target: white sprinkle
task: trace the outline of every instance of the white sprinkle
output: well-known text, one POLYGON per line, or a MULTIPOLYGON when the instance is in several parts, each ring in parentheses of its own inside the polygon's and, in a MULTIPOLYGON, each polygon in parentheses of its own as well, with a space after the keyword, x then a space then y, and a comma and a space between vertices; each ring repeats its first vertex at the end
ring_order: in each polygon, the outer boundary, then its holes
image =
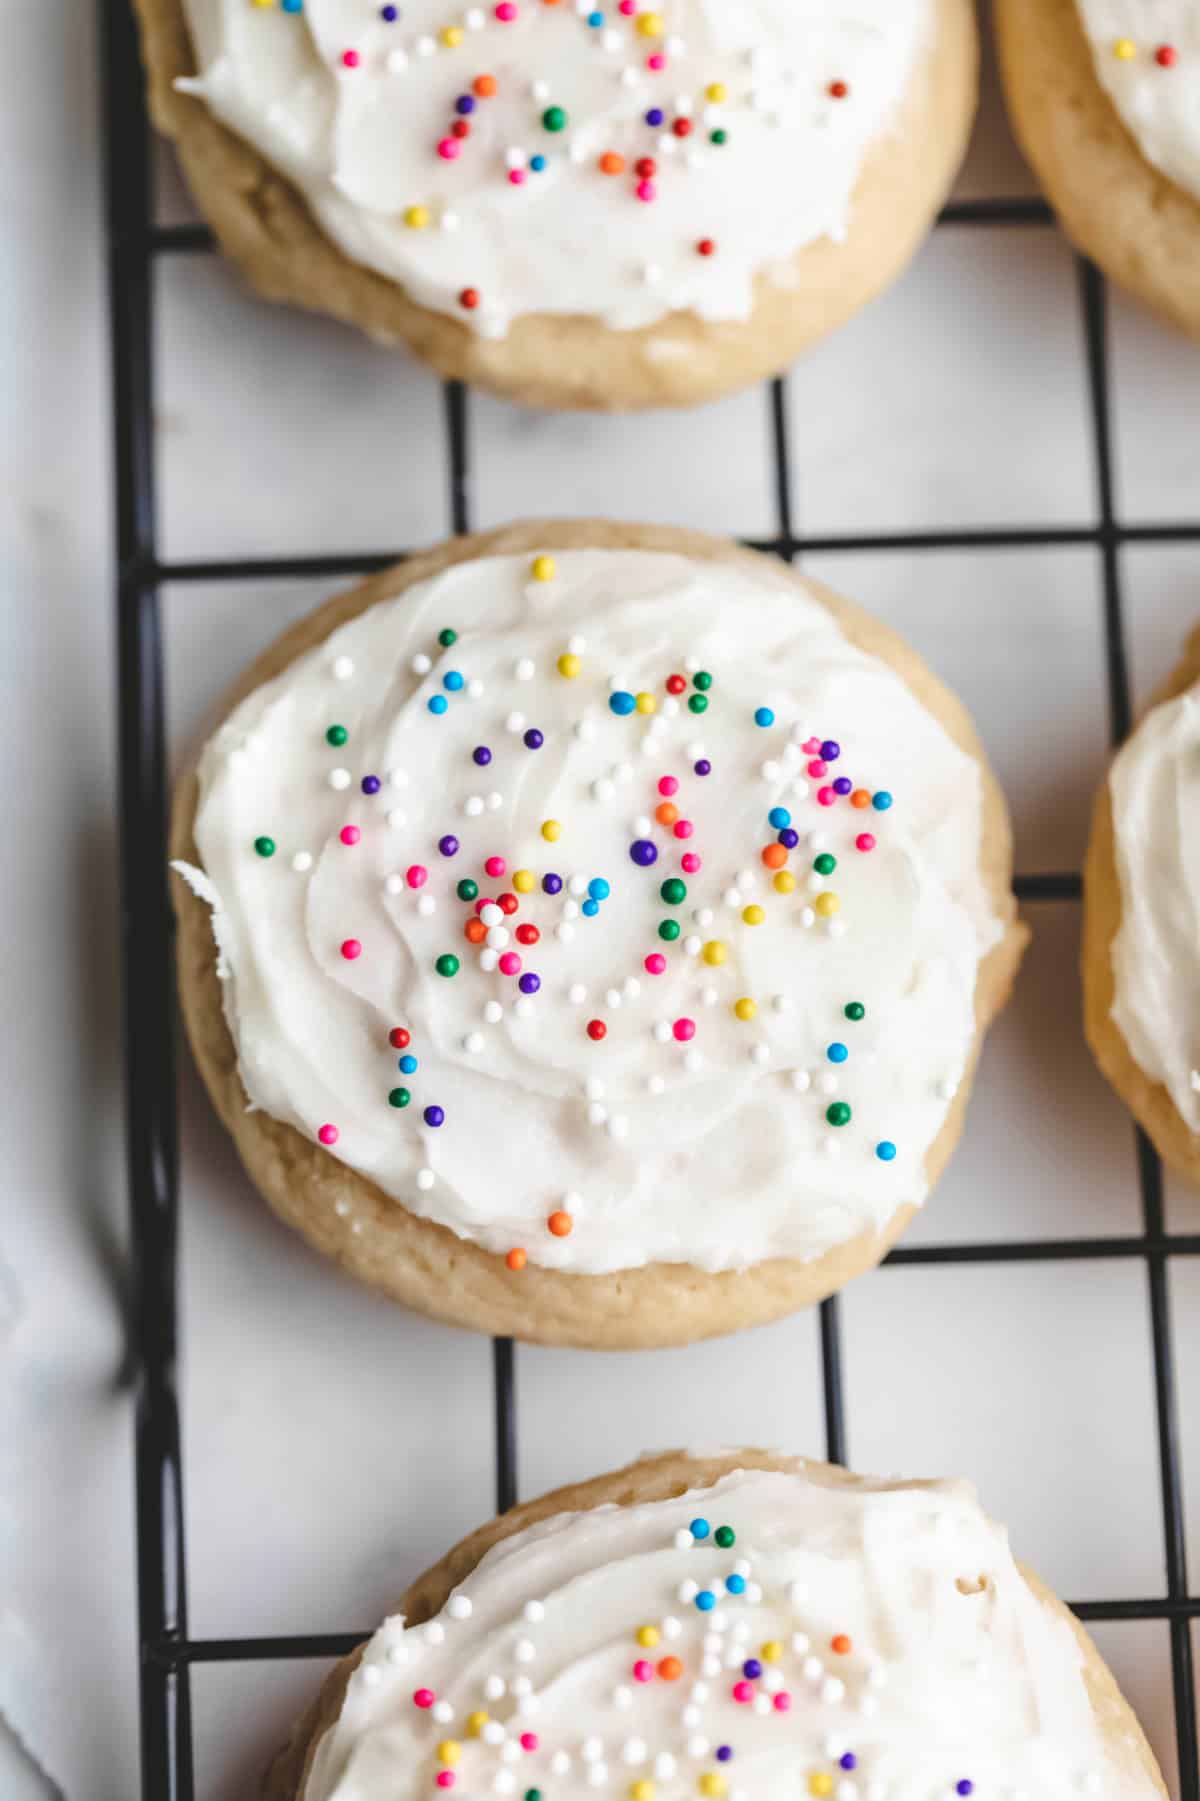
MULTIPOLYGON (((575 983, 568 989, 568 999, 572 1005, 581 1005, 587 1000, 587 990, 584 984, 575 983)), ((561 937, 561 926, 558 933, 561 937)))
POLYGON ((418 55, 425 57, 433 55, 436 49, 435 40, 429 36, 423 36, 417 39, 416 48, 418 55))
POLYGON ((695 910, 694 917, 696 923, 702 927, 706 927, 711 925, 715 916, 713 910, 708 907, 703 907, 695 910))
POLYGON ((512 146, 505 151, 505 159, 507 166, 511 169, 516 169, 524 167, 527 161, 527 155, 523 148, 512 146))
POLYGON ((831 938, 839 938, 845 935, 847 928, 846 922, 839 918, 834 918, 827 921, 825 927, 826 935, 831 938))
POLYGON ((766 760, 761 766, 760 772, 764 780, 770 783, 779 782, 783 772, 781 764, 775 760, 766 760))
POLYGON ((857 1801, 858 1793, 857 1785, 849 1780, 842 1780, 837 1786, 835 1791, 836 1801, 857 1801))
POLYGON ((677 1639, 682 1633, 682 1623, 676 1616, 668 1616, 662 1620, 662 1634, 668 1640, 677 1639))
POLYGON ((549 1765, 552 1774, 560 1776, 565 1775, 569 1772, 571 1765, 570 1754, 563 1750, 559 1750, 552 1754, 549 1765))
POLYGON ((402 808, 393 808, 388 810, 386 817, 388 826, 393 829, 400 829, 407 824, 407 815, 402 808))
POLYGON ((588 878, 580 873, 575 873, 569 878, 568 887, 570 893, 577 898, 586 894, 588 890, 588 878))
POLYGON ((520 1663, 532 1662, 536 1654, 536 1648, 531 1640, 522 1637, 515 1642, 513 1655, 516 1661, 520 1663))
POLYGON ((635 836, 644 837, 652 831, 652 823, 649 817, 645 815, 638 815, 633 822, 632 829, 635 836))
POLYGON ((484 1020, 490 1024, 496 1024, 500 1022, 503 1016, 503 1005, 496 1000, 489 1000, 484 1007, 484 1020))
POLYGON ((516 1789, 516 1777, 513 1771, 503 1768, 497 1771, 492 1781, 493 1792, 501 1794, 510 1794, 516 1789))
POLYGON ((647 1078, 646 1085, 648 1092, 654 1095, 661 1095, 665 1090, 665 1079, 657 1073, 651 1075, 647 1078))
POLYGON ((825 1096, 832 1096, 838 1092, 839 1083, 836 1075, 830 1071, 824 1071, 818 1076, 817 1085, 819 1092, 825 1096))
POLYGON ((350 786, 351 776, 349 771, 341 767, 331 770, 328 776, 328 785, 336 791, 344 791, 350 786))
POLYGON ((501 1746, 500 1753, 501 1759, 506 1763, 512 1764, 520 1760, 523 1750, 515 1740, 508 1740, 501 1746))
POLYGON ((615 1139, 623 1139, 628 1135, 629 1127, 629 1122, 626 1116, 618 1114, 610 1117, 607 1126, 609 1136, 615 1139))
POLYGON ((420 1190, 427 1191, 433 1188, 435 1180, 434 1171, 428 1167, 424 1167, 417 1172, 417 1185, 420 1190))
POLYGON ((606 1093, 605 1084, 599 1077, 588 1077, 585 1083, 585 1094, 588 1099, 593 1100, 603 1099, 606 1093))
POLYGON ((527 681, 532 679, 535 673, 535 665, 533 659, 524 656, 516 662, 514 672, 517 679, 521 681, 527 681))
MULTIPOLYGON (((647 1746, 641 1738, 632 1737, 625 1742, 622 1748, 622 1759, 626 1764, 637 1766, 645 1762, 647 1754, 647 1746)), ((633 1699, 630 1693, 630 1701, 633 1699)))
POLYGON ((468 1054, 475 1055, 482 1053, 484 1046, 484 1039, 482 1034, 478 1032, 472 1032, 465 1035, 462 1041, 463 1048, 468 1054))
POLYGON ((427 654, 418 652, 412 657, 410 667, 413 673, 422 676, 428 673, 432 667, 432 661, 427 654))
POLYGON ((347 680, 354 674, 354 662, 348 655, 339 655, 334 660, 331 667, 334 678, 338 680, 347 680))
POLYGON ((520 712, 515 710, 509 713, 505 721, 505 729, 512 734, 521 733, 526 727, 526 716, 520 712))
POLYGON ((532 1599, 525 1603, 523 1610, 523 1617, 527 1622, 534 1623, 542 1621, 545 1616, 545 1606, 540 1600, 532 1599))
POLYGON ((576 737, 581 741, 589 741, 594 738, 596 730, 595 722, 590 718, 586 716, 577 721, 574 729, 576 737))
POLYGON ((467 684, 467 693, 470 699, 478 699, 482 697, 485 691, 483 682, 478 678, 471 678, 467 684))
POLYGON ((468 1596, 458 1594, 451 1596, 447 1606, 447 1611, 451 1617, 457 1620, 469 1619, 474 1609, 468 1596))
POLYGON ((812 1654, 804 1659, 802 1666, 802 1673, 808 1681, 817 1681, 824 1675, 824 1665, 821 1659, 812 1654))
POLYGON ((484 28, 486 21, 484 9, 476 7, 469 9, 465 15, 465 23, 470 30, 479 30, 484 28))
POLYGON ((521 1018, 529 1018, 535 1010, 533 998, 521 994, 514 1004, 514 1013, 521 1018))
POLYGON ((641 996, 641 984, 638 978, 630 976, 625 979, 622 990, 626 1000, 635 1000, 641 996))
POLYGON ((590 1766, 588 1772, 588 1783, 594 1787, 603 1787, 608 1779, 608 1772, 607 1765, 598 1761, 590 1766))
POLYGON ((952 1099, 957 1095, 959 1085, 956 1079, 948 1077, 942 1080, 938 1086, 938 1097, 947 1101, 952 1099))
POLYGON ((313 861, 311 853, 302 851, 295 854, 290 862, 293 870, 299 873, 304 873, 311 868, 313 861))
POLYGON ((690 1549, 694 1544, 694 1537, 690 1529, 685 1527, 677 1530, 674 1536, 673 1542, 676 1549, 681 1550, 690 1549))
POLYGON ((418 898, 417 907, 418 914, 424 917, 432 916, 436 912, 437 902, 435 897, 424 893, 418 898))
POLYGON ((668 1043, 672 1036, 672 1030, 670 1022, 663 1020, 658 1020, 653 1027, 653 1036, 658 1043, 668 1043))
POLYGON ((743 895, 737 887, 729 887, 725 892, 722 898, 726 906, 732 909, 738 908, 742 903, 743 895))
POLYGON ((859 1712, 865 1717, 871 1717, 878 1713, 879 1707, 879 1702, 877 1697, 871 1694, 864 1694, 859 1701, 859 1712))
POLYGON ((491 948, 484 948, 479 955, 479 967, 485 973, 493 973, 498 965, 499 953, 491 948))
POLYGON ((701 1723, 702 1716, 701 1709, 694 1705, 688 1705, 681 1712, 681 1723, 688 1728, 694 1728, 701 1723))
POLYGON ((622 996, 620 990, 615 988, 611 988, 606 991, 605 1000, 606 1005, 615 1010, 620 1007, 622 1000, 622 996))
POLYGON ((801 911, 800 918, 802 926, 806 928, 810 928, 814 925, 816 917, 814 910, 810 907, 805 906, 801 911))
POLYGON ((704 1005, 709 1007, 717 1005, 719 997, 718 990, 712 986, 706 986, 701 992, 701 998, 704 1005))
POLYGON ((689 1073, 697 1073, 703 1066, 704 1059, 702 1053, 693 1048, 686 1050, 683 1059, 684 1069, 689 1073))
POLYGON ((791 1086, 797 1092, 803 1093, 809 1091, 811 1084, 811 1078, 808 1071, 796 1069, 791 1072, 791 1086))
POLYGON ((594 1102, 587 1107, 587 1117, 590 1124, 597 1127, 603 1126, 606 1122, 608 1117, 607 1109, 602 1103, 594 1102))
POLYGON ((486 942, 489 949, 499 952, 505 950, 510 942, 510 932, 506 926, 493 926, 487 933, 486 942))
POLYGON ((721 1661, 719 1656, 710 1653, 704 1656, 701 1665, 702 1674, 709 1677, 719 1676, 721 1669, 721 1661))
POLYGON ((488 902, 479 912, 479 918, 486 927, 490 928, 502 925, 505 917, 503 910, 495 902, 488 902))
POLYGON ((448 209, 441 214, 439 224, 442 231, 448 234, 453 234, 459 229, 460 221, 459 215, 452 210, 448 209))
POLYGON ((550 88, 548 83, 544 80, 539 79, 532 82, 531 87, 531 94, 536 101, 544 103, 550 96, 550 88))
POLYGON ((591 794, 594 799, 604 801, 611 799, 615 793, 615 785, 609 778, 599 777, 591 785, 591 794))
POLYGON ((589 1764, 597 1762, 603 1757, 604 1749, 602 1740, 594 1736, 585 1739, 580 1749, 580 1754, 584 1762, 589 1764))
POLYGON ((749 1604, 754 1605, 760 1604, 763 1598, 763 1591, 761 1585, 756 1582, 753 1582, 748 1585, 746 1592, 746 1600, 749 1604))
POLYGON ((571 942, 575 935, 575 927, 564 920, 558 924, 555 929, 556 938, 561 942, 566 943, 571 942))
POLYGON ((448 1723, 454 1718, 454 1710, 451 1704, 445 1701, 438 1701, 431 1710, 433 1719, 439 1723, 444 1724, 448 1723))
POLYGON ((795 799, 802 800, 809 798, 810 790, 808 782, 801 777, 797 777, 791 784, 790 792, 795 799))
POLYGON ((376 1664, 363 1664, 360 1670, 360 1675, 363 1685, 370 1688, 378 1687, 382 1680, 382 1672, 376 1664))
POLYGON ((579 907, 577 902, 569 899, 562 903, 562 918, 569 920, 576 920, 579 916, 579 907))
POLYGON ((680 1584, 676 1592, 680 1602, 686 1605, 692 1603, 699 1591, 699 1585, 694 1579, 686 1578, 680 1584))
POLYGON ((464 812, 469 817, 478 817, 484 812, 485 804, 483 797, 479 795, 470 795, 464 803, 464 812))
POLYGON ((660 1752, 655 1758, 653 1767, 655 1776, 660 1780, 669 1781, 675 1776, 677 1768, 676 1758, 670 1752, 660 1752))
MULTIPOLYGON (((500 1699, 505 1695, 507 1686, 504 1678, 496 1673, 487 1677, 484 1686, 484 1693, 486 1698, 493 1701, 500 1699)), ((500 1737, 503 1737, 503 1730, 501 1726, 500 1737)), ((487 1734, 485 1729, 485 1738, 487 1734)))
POLYGON ((773 1713, 773 1704, 769 1695, 765 1693, 759 1693, 754 1698, 752 1705, 754 1713, 761 1715, 767 1715, 773 1713))
POLYGON ((696 1734, 687 1741, 687 1749, 688 1755, 694 1758, 703 1758, 709 1750, 709 1741, 702 1735, 696 1734))
POLYGON ((845 1683, 837 1677, 829 1677, 823 1682, 820 1692, 820 1700, 829 1705, 834 1705, 842 1701, 845 1695, 845 1683))
POLYGON ((683 940, 683 947, 686 954, 693 957, 698 955, 702 947, 702 940, 697 935, 690 935, 683 940))
POLYGON ((496 791, 491 791, 486 798, 486 806, 488 810, 494 812, 500 810, 504 804, 503 795, 496 791))
POLYGON ((338 1216, 343 1218, 348 1216, 351 1210, 349 1202, 344 1199, 339 1199, 335 1204, 335 1212, 338 1216))

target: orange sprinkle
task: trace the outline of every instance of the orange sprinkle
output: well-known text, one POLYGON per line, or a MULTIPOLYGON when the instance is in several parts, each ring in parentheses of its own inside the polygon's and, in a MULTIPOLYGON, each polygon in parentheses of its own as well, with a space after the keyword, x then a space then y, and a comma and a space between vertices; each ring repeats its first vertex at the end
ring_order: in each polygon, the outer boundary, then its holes
POLYGON ((655 812, 655 816, 658 822, 665 826, 672 826, 677 822, 680 816, 678 807, 673 802, 665 801, 658 805, 655 812))
POLYGON ((773 870, 781 868, 787 862, 788 852, 784 844, 773 842, 765 846, 761 853, 761 860, 766 867, 773 870))
POLYGON ((473 83, 473 92, 480 97, 493 97, 497 91, 497 83, 494 75, 484 74, 477 77, 473 83))
POLYGON ((852 1648, 852 1641, 850 1637, 842 1632, 831 1638, 831 1650, 840 1655, 848 1654, 852 1648))
POLYGON ((667 1681, 675 1681, 680 1677, 683 1671, 683 1665, 677 1657, 669 1655, 660 1660, 657 1666, 657 1672, 660 1678, 667 1681))
POLYGON ((487 935, 487 929, 480 918, 476 916, 467 920, 464 926, 464 935, 468 942, 475 944, 483 943, 487 935))
POLYGON ((519 1247, 515 1247, 507 1253, 505 1260, 508 1268, 513 1271, 520 1271, 526 1266, 527 1256, 525 1249, 519 1247))
POLYGON ((624 172, 626 165, 624 156, 616 152, 610 151, 604 153, 599 159, 599 168, 605 175, 616 176, 624 172))
POLYGON ((555 1210, 549 1217, 547 1221, 548 1230, 554 1235, 560 1237, 568 1236, 573 1228, 573 1217, 569 1212, 562 1210, 555 1210))
POLYGON ((850 797, 851 806, 860 810, 865 808, 871 803, 871 794, 869 790, 861 788, 854 790, 850 797))

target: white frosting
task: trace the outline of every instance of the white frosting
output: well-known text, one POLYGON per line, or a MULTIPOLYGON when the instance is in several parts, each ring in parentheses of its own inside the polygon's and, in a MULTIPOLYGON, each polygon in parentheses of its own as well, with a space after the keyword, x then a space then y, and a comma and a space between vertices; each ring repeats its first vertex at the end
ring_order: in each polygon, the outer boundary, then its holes
POLYGON ((1097 76, 1144 157, 1180 186, 1200 198, 1200 11, 1192 0, 1077 0, 1081 19, 1093 50, 1097 76))
POLYGON ((320 1741, 302 1801, 395 1801, 442 1794, 438 1771, 451 1773, 450 1796, 522 1795, 533 1787, 550 1801, 581 1801, 592 1795, 663 1801, 714 1793, 754 1801, 828 1793, 834 1801, 955 1801, 964 1782, 981 1801, 1097 1795, 1132 1801, 1158 1792, 1127 1752, 1107 1748, 1089 1702, 1080 1650, 1069 1623, 1036 1600, 1013 1561, 1004 1530, 986 1519, 969 1484, 870 1481, 847 1489, 810 1474, 737 1472, 710 1488, 665 1501, 556 1516, 494 1546, 430 1624, 410 1629, 395 1615, 371 1638, 336 1721, 320 1741), (713 1542, 725 1523, 736 1533, 730 1549, 713 1542), (679 1674, 659 1674, 663 1657, 679 1659, 679 1674), (717 1600, 713 1611, 699 1611, 697 1589, 717 1600), (641 1626, 655 1629, 657 1644, 638 1643, 641 1626), (703 1540, 689 1531, 697 1519, 710 1525, 703 1540), (639 1659, 652 1667, 648 1680, 634 1672, 639 1659))
POLYGON ((334 1153, 410 1209, 499 1254, 523 1246, 531 1261, 595 1273, 677 1260, 720 1271, 778 1256, 814 1257, 926 1196, 923 1157, 942 1124, 973 1040, 976 967, 1000 931, 980 875, 981 773, 887 665, 850 646, 826 608, 765 559, 758 572, 656 553, 576 551, 559 555, 553 580, 532 580, 527 558, 468 561, 351 621, 236 708, 202 755, 196 833, 225 972, 224 1007, 249 1102, 313 1137, 335 1125, 334 1153), (476 910, 455 891, 465 877, 492 899, 516 891, 519 908, 481 948, 463 936, 476 910), (799 835, 778 889, 761 853, 783 854, 768 812, 780 806, 799 835), (841 776, 896 803, 886 810, 818 799, 841 776), (808 735, 842 745, 825 775, 809 773, 808 735), (610 689, 645 692, 654 715, 614 713, 610 689), (408 1029, 417 1070, 398 1074, 393 1027, 408 1029), (595 918, 586 888, 597 877, 612 887, 595 918), (682 904, 663 901, 661 885, 678 877, 688 890, 682 904), (656 846, 652 868, 632 860, 637 841, 656 846), (569 1237, 547 1229, 554 1212, 573 1216, 569 1237), (677 804, 685 838, 656 813, 677 804), (447 952, 462 964, 451 978, 436 972, 447 952), (849 1124, 830 1124, 829 1108, 850 1105, 849 1124), (350 734, 340 749, 325 740, 333 723, 350 734), (484 873, 491 855, 506 860, 502 879, 484 873), (576 676, 557 673, 561 656, 578 657, 576 676), (668 804, 657 786, 664 776, 680 785, 668 804), (276 841, 274 856, 255 854, 260 834, 276 841), (756 1003, 753 1020, 734 1015, 739 999, 756 1003), (690 661, 708 695, 679 675, 690 661), (444 1108, 444 1124, 425 1123, 428 1105, 444 1108), (519 978, 496 959, 520 956, 519 978), (388 1105, 400 1085, 412 1104, 388 1105))
POLYGON ((581 314, 622 329, 645 326, 680 308, 712 321, 749 317, 756 274, 780 270, 804 245, 845 232, 859 169, 901 102, 930 28, 931 0, 668 0, 625 17, 616 0, 518 0, 516 19, 501 23, 492 3, 473 8, 440 0, 397 0, 395 22, 385 21, 379 0, 304 0, 302 13, 242 0, 185 0, 199 75, 185 86, 298 187, 325 233, 351 258, 400 283, 412 298, 489 336, 503 336, 511 320, 529 313, 581 314), (460 95, 474 103, 453 162, 438 153, 451 132, 460 95), (636 161, 654 159, 653 199, 639 199, 636 161), (471 86, 480 75, 495 78, 495 96, 475 98, 471 86), (609 152, 625 158, 622 174, 604 174, 598 160, 609 152), (562 130, 547 130, 542 117, 554 106, 568 115, 562 130), (420 229, 406 222, 413 207, 425 210, 420 229), (642 35, 645 21, 661 21, 661 35, 642 35), (462 33, 453 48, 441 41, 445 29, 462 33), (466 289, 479 296, 473 311, 460 302, 466 289), (657 107, 665 117, 652 127, 645 116, 657 107))
POLYGON ((1165 1085, 1180 1115, 1194 1132, 1200 1131, 1200 922, 1200 690, 1194 689, 1151 710, 1114 761, 1110 781, 1122 917, 1112 951, 1115 985, 1112 1014, 1136 1063, 1155 1081, 1165 1085))

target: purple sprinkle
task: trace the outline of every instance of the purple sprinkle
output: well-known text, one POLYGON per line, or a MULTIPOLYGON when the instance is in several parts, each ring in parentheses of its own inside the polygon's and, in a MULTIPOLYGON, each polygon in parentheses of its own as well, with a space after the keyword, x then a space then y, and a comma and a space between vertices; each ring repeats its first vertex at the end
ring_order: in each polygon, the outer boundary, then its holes
POLYGON ((852 790, 853 784, 850 778, 844 777, 836 778, 832 785, 836 794, 843 795, 849 794, 852 790))
POLYGON ((544 742, 544 735, 538 728, 529 728, 524 734, 523 741, 527 748, 534 750, 541 748, 544 742))
POLYGON ((654 128, 660 127, 663 124, 665 115, 661 108, 655 107, 648 110, 645 115, 645 120, 646 124, 654 128))
POLYGON ((492 761, 492 751, 486 745, 480 745, 473 750, 473 761, 480 766, 487 766, 492 761))
POLYGON ((757 1680, 762 1674, 762 1664, 757 1658, 750 1658, 745 1661, 742 1667, 744 1676, 750 1680, 757 1680))
POLYGON ((437 1105, 430 1105, 425 1108, 423 1116, 426 1124, 431 1127, 436 1128, 443 1124, 445 1116, 443 1108, 437 1105))
POLYGON ((798 833, 793 828, 785 827, 778 832, 778 842, 789 850, 796 848, 799 841, 798 833))
POLYGON ((640 839, 633 842, 630 847, 630 855, 635 864, 644 868, 652 866, 657 860, 658 854, 657 848, 650 840, 640 839))
POLYGON ((854 1770, 857 1766, 857 1756, 852 1752, 846 1752, 840 1757, 839 1762, 840 1767, 845 1770, 850 1771, 854 1770))
POLYGON ((715 1754, 717 1760, 721 1762, 727 1762, 733 1757, 733 1750, 731 1746, 727 1744, 723 1744, 717 1747, 715 1754))
POLYGON ((704 777, 708 776, 711 772, 712 766, 711 762, 707 758, 703 758, 694 763, 694 772, 697 776, 704 777))
POLYGON ((458 838, 452 834, 447 834, 439 839, 438 847, 440 854, 446 857, 452 857, 457 854, 460 847, 458 838))
POLYGON ((390 23, 395 22, 398 16, 398 8, 392 4, 386 4, 380 8, 380 16, 386 22, 390 23))
POLYGON ((528 972, 519 976, 518 987, 523 994, 531 995, 536 993, 540 988, 540 978, 536 973, 528 972))
POLYGON ((543 877, 542 884, 543 891, 551 896, 559 893, 563 886, 562 878, 551 871, 543 877))
POLYGON ((464 116, 469 115, 475 110, 475 99, 470 94, 463 94, 458 97, 455 103, 457 113, 464 116))
POLYGON ((368 775, 363 778, 361 784, 362 791, 368 795, 373 795, 379 792, 381 785, 380 779, 374 775, 368 775))
POLYGON ((827 762, 837 761, 841 753, 841 747, 836 741, 826 740, 820 746, 820 757, 827 762))
POLYGON ((955 1792, 960 1796, 968 1796, 973 1793, 974 1785, 970 1779, 961 1779, 955 1785, 955 1792))

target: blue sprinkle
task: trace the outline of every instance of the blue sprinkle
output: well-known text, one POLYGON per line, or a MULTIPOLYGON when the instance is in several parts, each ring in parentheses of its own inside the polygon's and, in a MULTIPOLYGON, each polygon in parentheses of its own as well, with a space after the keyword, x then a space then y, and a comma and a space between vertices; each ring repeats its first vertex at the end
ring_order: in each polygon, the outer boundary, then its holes
POLYGON ((587 17, 587 24, 594 29, 600 28, 604 22, 604 15, 601 11, 597 10, 590 13, 587 17))
POLYGON ((702 1517, 697 1517, 690 1522, 690 1530, 694 1539, 703 1540, 709 1536, 711 1528, 708 1520, 702 1517))
POLYGON ((294 14, 299 14, 302 10, 302 0, 282 0, 282 9, 285 13, 294 14))
POLYGON ((662 109, 655 107, 648 110, 645 116, 645 123, 653 128, 660 127, 664 121, 664 113, 662 109))
POLYGON ((418 1067, 418 1059, 414 1056, 410 1054, 405 1054, 399 1058, 398 1066, 401 1072, 410 1075, 416 1071, 418 1067))
POLYGON ((597 916, 600 910, 600 903, 592 897, 582 902, 581 911, 583 915, 590 918, 597 916))
POLYGON ((627 691, 616 690, 609 697, 610 711, 619 716, 627 716, 635 711, 636 705, 635 695, 627 691))
POLYGON ((879 1160, 889 1162, 895 1159, 897 1154, 897 1148, 893 1142, 885 1140, 879 1142, 876 1146, 876 1155, 879 1160))
POLYGON ((764 706, 756 709, 754 716, 755 724, 761 728, 768 728, 775 723, 775 715, 772 709, 764 706))
POLYGON ((476 103, 474 97, 467 93, 458 97, 455 103, 456 112, 460 115, 465 116, 472 114, 475 110, 476 103))
POLYGON ((439 716, 445 714, 448 709, 448 703, 444 695, 435 694, 427 702, 428 710, 433 714, 439 716))
POLYGON ((533 172, 541 172, 545 170, 547 158, 541 153, 536 153, 530 159, 530 167, 533 172))
POLYGON ((872 806, 879 811, 886 811, 890 809, 893 803, 893 798, 890 792, 881 789, 872 796, 872 806))
POLYGON ((443 1109, 436 1104, 425 1107, 423 1116, 426 1124, 432 1128, 438 1128, 443 1124, 445 1116, 443 1109))
POLYGON ((716 1604, 716 1598, 712 1591, 702 1589, 695 1598, 695 1607, 702 1612, 712 1611, 716 1604))
POLYGON ((590 880, 588 886, 588 893, 594 900, 603 901, 609 897, 611 890, 609 882, 605 879, 597 877, 590 880))
POLYGON ((844 1043, 834 1042, 827 1047, 826 1055, 829 1061, 836 1064, 844 1063, 848 1057, 848 1050, 844 1043))
POLYGON ((460 672, 451 669, 443 678, 443 686, 450 692, 460 692, 465 684, 465 679, 460 672))
POLYGON ((782 807, 773 807, 768 814, 768 822, 775 830, 781 830, 791 825, 791 815, 789 809, 782 807))
POLYGON ((737 1572, 726 1578, 725 1585, 728 1592, 734 1595, 739 1595, 745 1592, 746 1586, 746 1579, 737 1572))

